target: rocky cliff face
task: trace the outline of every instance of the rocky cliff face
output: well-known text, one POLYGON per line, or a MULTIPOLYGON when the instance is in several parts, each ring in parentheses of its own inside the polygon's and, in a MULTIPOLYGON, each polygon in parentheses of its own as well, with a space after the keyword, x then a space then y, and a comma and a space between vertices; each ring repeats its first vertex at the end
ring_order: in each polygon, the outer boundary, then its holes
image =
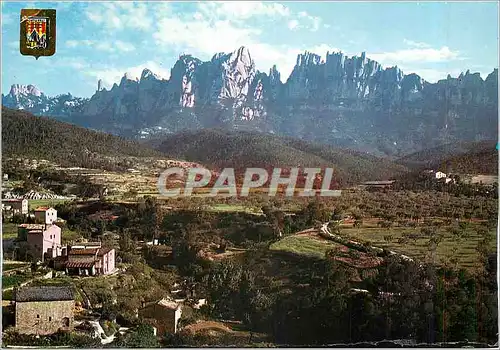
POLYGON ((125 76, 108 91, 99 84, 96 93, 88 100, 68 96, 51 99, 32 86, 13 86, 9 94, 2 99, 7 107, 30 110, 36 114, 70 116, 78 124, 128 136, 147 137, 156 132, 175 132, 180 130, 216 126, 245 127, 366 150, 373 153, 396 154, 458 139, 473 140, 496 137, 498 98, 498 70, 493 71, 484 81, 478 74, 465 73, 456 78, 449 77, 434 84, 428 83, 416 74, 405 75, 398 67, 384 68, 363 53, 359 56, 348 57, 339 52, 327 53, 325 59, 316 54, 308 52, 298 55, 295 67, 286 82, 282 83, 280 74, 275 66, 267 73, 257 71, 249 50, 243 47, 231 53, 215 54, 210 61, 204 62, 189 55, 181 55, 171 71, 171 77, 167 82, 145 68, 139 80, 125 76))

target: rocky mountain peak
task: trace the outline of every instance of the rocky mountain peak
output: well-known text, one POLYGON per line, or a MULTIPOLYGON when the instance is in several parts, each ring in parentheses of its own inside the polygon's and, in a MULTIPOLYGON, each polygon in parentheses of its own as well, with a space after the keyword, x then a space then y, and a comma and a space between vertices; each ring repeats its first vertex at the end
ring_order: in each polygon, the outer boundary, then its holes
POLYGON ((9 94, 13 96, 18 96, 22 95, 27 96, 32 96, 41 97, 43 94, 38 88, 33 85, 29 85, 13 84, 11 87, 9 94))
POLYGON ((280 73, 277 69, 277 66, 275 65, 273 65, 269 72, 269 77, 270 81, 281 81, 281 77, 280 73))
POLYGON ((384 70, 383 70, 385 79, 389 81, 393 81, 398 83, 402 81, 404 77, 404 73, 396 66, 392 66, 394 67, 389 67, 384 70))
POLYGON ((98 80, 97 92, 104 90, 103 84, 101 79, 98 80))
POLYGON ((120 86, 121 86, 128 83, 133 82, 138 82, 139 80, 138 78, 134 78, 131 73, 127 72, 126 72, 122 78, 120 82, 120 86))
POLYGON ((321 61, 321 57, 318 55, 307 51, 306 50, 304 54, 298 54, 296 62, 296 67, 314 65, 319 65, 321 61))
POLYGON ((142 71, 140 79, 141 82, 145 80, 151 79, 156 80, 161 80, 161 78, 157 75, 147 68, 146 68, 142 71))
POLYGON ((256 71, 254 61, 248 48, 242 46, 231 52, 214 54, 209 61, 202 61, 188 54, 181 55, 172 68, 170 78, 164 81, 149 69, 143 69, 139 80, 127 74, 107 92, 98 81, 97 91, 89 101, 75 98, 69 95, 48 98, 33 86, 13 85, 11 93, 3 98, 4 105, 11 108, 26 109, 36 114, 63 116, 79 115, 81 124, 106 131, 129 136, 140 130, 167 130, 171 132, 202 127, 227 126, 257 127, 267 131, 323 142, 333 142, 347 146, 365 142, 366 137, 380 137, 369 148, 413 147, 416 142, 431 142, 440 138, 440 130, 446 129, 446 135, 471 135, 479 137, 490 134, 496 121, 498 98, 498 70, 496 69, 483 80, 478 73, 467 71, 456 78, 448 77, 436 83, 429 83, 414 73, 405 75, 397 66, 384 68, 377 62, 367 57, 365 52, 351 58, 340 51, 328 51, 324 57, 308 51, 297 54, 295 67, 284 84, 276 65, 272 66, 268 74, 256 71), (479 120, 488 127, 476 132, 469 125, 479 125, 479 120))
POLYGON ((248 48, 244 46, 242 46, 237 50, 233 52, 230 56, 230 59, 234 61, 236 63, 234 64, 240 63, 246 66, 251 66, 255 65, 252 59, 248 48))

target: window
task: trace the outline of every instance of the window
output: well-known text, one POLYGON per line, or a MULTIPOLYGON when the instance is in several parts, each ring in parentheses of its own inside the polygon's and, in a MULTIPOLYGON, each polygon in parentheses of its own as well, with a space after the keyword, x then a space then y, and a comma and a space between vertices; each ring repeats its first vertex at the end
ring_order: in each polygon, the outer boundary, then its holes
POLYGON ((53 318, 49 316, 49 321, 53 320, 51 319, 53 318))
POLYGON ((41 315, 37 314, 37 318, 40 318, 40 316, 41 315))

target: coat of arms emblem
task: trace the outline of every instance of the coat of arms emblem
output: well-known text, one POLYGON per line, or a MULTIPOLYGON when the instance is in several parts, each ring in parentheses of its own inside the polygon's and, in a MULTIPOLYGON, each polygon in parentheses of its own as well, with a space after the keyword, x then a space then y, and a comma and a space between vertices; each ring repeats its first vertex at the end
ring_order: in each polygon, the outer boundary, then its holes
POLYGON ((37 59, 41 56, 52 56, 55 52, 55 17, 55 10, 46 10, 24 9, 21 12, 21 25, 20 48, 21 54, 35 56, 37 59))
POLYGON ((26 44, 29 49, 45 49, 47 46, 47 27, 48 17, 32 17, 25 20, 26 26, 26 44))

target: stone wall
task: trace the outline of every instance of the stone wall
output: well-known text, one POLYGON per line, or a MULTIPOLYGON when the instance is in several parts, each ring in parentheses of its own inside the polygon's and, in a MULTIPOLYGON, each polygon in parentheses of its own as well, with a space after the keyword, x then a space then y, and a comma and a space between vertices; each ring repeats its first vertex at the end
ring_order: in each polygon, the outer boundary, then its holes
POLYGON ((19 333, 44 335, 56 333, 61 328, 72 328, 73 324, 73 317, 74 301, 70 300, 71 301, 48 301, 26 302, 16 302, 16 306, 15 325, 16 329, 19 333))

